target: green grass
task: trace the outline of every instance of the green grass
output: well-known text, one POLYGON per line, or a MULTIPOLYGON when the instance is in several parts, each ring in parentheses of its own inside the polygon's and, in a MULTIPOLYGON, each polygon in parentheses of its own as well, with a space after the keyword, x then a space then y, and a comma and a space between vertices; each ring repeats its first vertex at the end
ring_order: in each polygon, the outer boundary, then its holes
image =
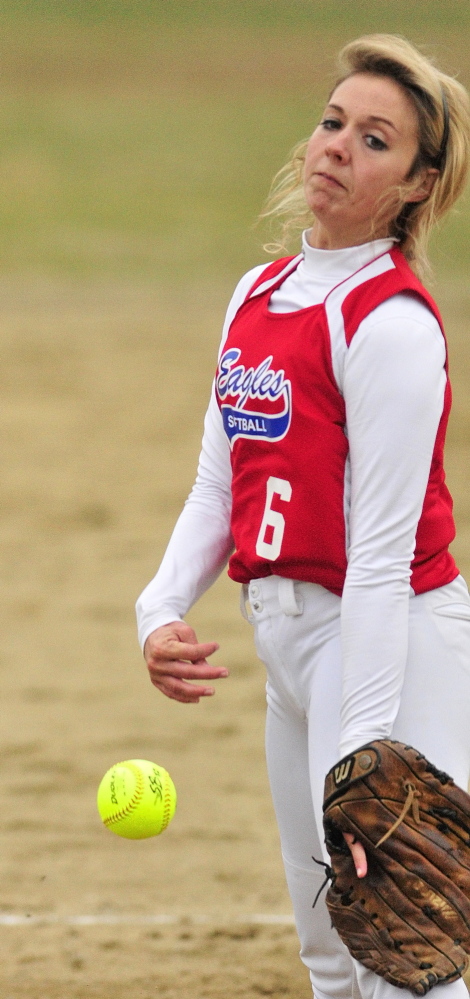
POLYGON ((72 19, 84 24, 141 23, 187 27, 204 26, 209 22, 254 28, 281 27, 295 32, 316 25, 327 29, 342 26, 349 31, 391 30, 405 33, 413 28, 431 30, 458 30, 470 24, 470 12, 466 3, 461 0, 448 0, 445 4, 436 0, 416 0, 412 5, 406 0, 376 0, 373 4, 366 0, 268 0, 7 0, 0 11, 5 18, 29 17, 51 21, 72 19))
POLYGON ((296 108, 283 107, 273 136, 268 116, 260 118, 260 108, 209 99, 188 98, 175 108, 170 101, 102 98, 92 103, 79 95, 63 99, 47 95, 38 106, 28 101, 4 101, 0 111, 1 146, 0 175, 0 263, 2 269, 43 267, 90 275, 97 269, 107 273, 168 273, 176 265, 184 270, 211 267, 222 252, 229 263, 239 262, 244 240, 251 244, 253 250, 258 240, 248 231, 266 192, 266 180, 280 163, 304 123, 296 108))
MULTIPOLYGON (((317 2, 310 0, 151 0, 105 2, 82 0, 9 0, 0 10, 0 266, 3 272, 36 272, 84 277, 150 277, 154 280, 184 280, 205 274, 231 276, 265 257, 261 247, 264 233, 252 230, 273 174, 285 160, 292 145, 311 131, 334 73, 334 54, 342 43, 362 31, 382 30, 401 31, 438 56, 443 65, 470 81, 470 61, 465 39, 470 22, 470 5, 454 2, 415 3, 317 2)), ((469 207, 465 200, 435 240, 438 269, 465 270, 469 264, 469 207)))

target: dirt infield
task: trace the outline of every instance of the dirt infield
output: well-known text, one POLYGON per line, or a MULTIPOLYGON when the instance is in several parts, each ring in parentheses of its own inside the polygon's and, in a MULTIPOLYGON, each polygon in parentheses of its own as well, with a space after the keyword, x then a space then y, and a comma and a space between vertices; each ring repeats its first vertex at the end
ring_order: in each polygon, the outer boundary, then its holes
POLYGON ((232 674, 213 700, 192 707, 166 702, 149 684, 136 643, 133 602, 155 569, 166 538, 194 475, 201 421, 226 292, 209 299, 202 291, 191 309, 182 290, 178 310, 147 286, 86 287, 31 282, 0 286, 3 483, 2 488, 1 671, 4 706, 1 724, 1 952, 0 993, 3 999, 97 997, 290 996, 309 992, 292 925, 249 923, 253 914, 283 917, 291 911, 283 881, 263 759, 263 673, 252 651, 248 626, 238 617, 237 588, 224 579, 192 616, 201 635, 217 637, 232 674), (173 826, 159 839, 136 843, 118 839, 103 828, 95 810, 96 787, 103 772, 115 760, 134 757, 153 758, 171 770, 180 796, 173 826), (133 925, 133 919, 174 917, 175 923, 133 925), (83 915, 105 919, 105 925, 79 925, 83 915), (13 925, 19 915, 31 917, 29 923, 13 925))
MULTIPOLYGON (((1 811, 1 999, 207 999, 264 996, 295 999, 311 994, 306 973, 299 961, 265 773, 263 747, 264 675, 252 649, 250 630, 239 616, 237 587, 224 578, 190 615, 201 637, 220 640, 219 659, 231 668, 231 678, 220 682, 216 697, 195 707, 168 702, 150 687, 136 643, 132 603, 154 570, 194 474, 201 424, 228 287, 181 289, 176 307, 149 284, 93 285, 13 279, 0 285, 2 432, 1 682, 4 705, 0 729, 1 811), (180 796, 174 823, 161 838, 137 843, 119 839, 102 828, 95 809, 96 787, 103 773, 116 759, 151 758, 170 769, 180 796)), ((460 537, 457 553, 465 570, 470 554, 466 471, 470 437, 465 391, 470 361, 464 320, 468 304, 458 288, 448 289, 444 307, 450 326, 456 400, 449 455, 450 482, 456 495, 460 537)))

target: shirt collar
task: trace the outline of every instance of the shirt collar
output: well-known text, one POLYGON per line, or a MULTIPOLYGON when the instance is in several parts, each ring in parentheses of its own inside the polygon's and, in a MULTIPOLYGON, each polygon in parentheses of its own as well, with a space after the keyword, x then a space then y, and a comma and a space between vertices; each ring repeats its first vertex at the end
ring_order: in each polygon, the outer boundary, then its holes
POLYGON ((392 249, 397 241, 391 238, 374 240, 360 245, 334 250, 324 250, 311 247, 307 239, 309 230, 305 230, 302 235, 302 246, 304 258, 300 266, 305 276, 310 276, 316 280, 324 281, 330 284, 344 279, 382 254, 392 249))

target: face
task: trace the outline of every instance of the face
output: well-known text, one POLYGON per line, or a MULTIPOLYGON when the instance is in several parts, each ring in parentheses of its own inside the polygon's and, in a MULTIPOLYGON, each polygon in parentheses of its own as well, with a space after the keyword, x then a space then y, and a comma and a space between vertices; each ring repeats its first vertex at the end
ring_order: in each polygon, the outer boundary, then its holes
POLYGON ((405 201, 419 201, 428 196, 437 171, 425 168, 413 178, 414 190, 384 209, 385 196, 406 179, 418 152, 418 124, 416 111, 405 91, 392 79, 359 72, 347 78, 334 91, 320 123, 309 140, 304 169, 304 188, 306 200, 316 219, 308 238, 312 245, 326 250, 355 245, 388 235, 392 219, 396 217, 405 201))

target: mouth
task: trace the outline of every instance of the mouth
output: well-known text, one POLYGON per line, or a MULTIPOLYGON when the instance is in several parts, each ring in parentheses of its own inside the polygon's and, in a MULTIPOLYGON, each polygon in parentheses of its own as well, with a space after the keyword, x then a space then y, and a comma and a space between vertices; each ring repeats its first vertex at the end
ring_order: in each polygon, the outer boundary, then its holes
POLYGON ((345 189, 345 187, 337 178, 330 174, 325 172, 320 171, 315 173, 315 176, 321 177, 329 184, 333 186, 338 186, 341 188, 345 189))

